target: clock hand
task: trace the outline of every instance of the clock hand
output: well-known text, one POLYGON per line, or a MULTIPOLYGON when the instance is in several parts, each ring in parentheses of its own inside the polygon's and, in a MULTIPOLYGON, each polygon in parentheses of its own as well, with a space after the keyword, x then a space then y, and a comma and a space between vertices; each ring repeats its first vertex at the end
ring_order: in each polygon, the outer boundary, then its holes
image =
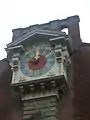
POLYGON ((39 47, 37 46, 35 59, 38 60, 39 58, 39 54, 40 56, 39 51, 39 47))

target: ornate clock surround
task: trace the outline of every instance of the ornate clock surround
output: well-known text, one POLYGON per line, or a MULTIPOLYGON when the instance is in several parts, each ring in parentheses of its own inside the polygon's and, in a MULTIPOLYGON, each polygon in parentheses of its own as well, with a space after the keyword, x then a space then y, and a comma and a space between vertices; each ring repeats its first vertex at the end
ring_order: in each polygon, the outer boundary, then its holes
POLYGON ((70 39, 69 36, 66 36, 65 33, 61 33, 48 31, 40 31, 40 29, 37 33, 37 31, 33 33, 31 32, 29 37, 28 35, 28 39, 21 40, 21 42, 13 42, 13 45, 11 42, 11 45, 6 48, 7 52, 10 53, 11 53, 10 60, 10 64, 12 68, 13 72, 12 84, 26 82, 35 80, 42 79, 59 76, 64 76, 66 80, 67 79, 65 67, 67 63, 65 63, 65 60, 70 62, 69 57, 70 48, 70 44, 67 43, 71 40, 67 40, 70 39), (45 50, 46 53, 45 54, 47 54, 51 52, 50 57, 48 58, 43 54, 44 50, 45 50), (29 55, 29 59, 25 57, 29 55), (31 55, 31 53, 33 57, 30 57, 31 55), (65 59, 69 58, 68 59, 68 60, 65 59), (66 56, 67 58, 64 57, 66 56), (38 51, 37 49, 38 47, 38 51), (68 51, 69 49, 69 53, 68 51), (42 50, 43 52, 41 52, 42 50), (31 76, 30 74, 31 72, 31 76), (32 58, 34 59, 31 59, 32 58), (49 61, 50 60, 52 61, 49 61), (66 64, 63 64, 64 63, 66 64))

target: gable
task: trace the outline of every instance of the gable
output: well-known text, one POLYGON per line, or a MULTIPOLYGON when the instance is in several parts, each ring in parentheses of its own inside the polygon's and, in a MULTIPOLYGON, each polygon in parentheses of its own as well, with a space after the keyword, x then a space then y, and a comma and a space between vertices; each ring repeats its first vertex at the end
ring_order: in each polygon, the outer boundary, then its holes
POLYGON ((46 35, 48 39, 55 37, 62 36, 66 34, 63 32, 55 31, 45 30, 37 29, 35 30, 30 32, 23 36, 22 36, 18 39, 14 41, 13 41, 6 46, 9 47, 17 45, 23 42, 24 42, 24 41, 29 39, 30 40, 34 38, 37 38, 38 36, 42 37, 41 36, 45 37, 46 35))

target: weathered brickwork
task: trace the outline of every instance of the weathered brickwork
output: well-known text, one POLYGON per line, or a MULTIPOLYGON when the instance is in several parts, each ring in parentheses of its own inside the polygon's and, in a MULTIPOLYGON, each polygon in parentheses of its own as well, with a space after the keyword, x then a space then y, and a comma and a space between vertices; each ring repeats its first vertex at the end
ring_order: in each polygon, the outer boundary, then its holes
POLYGON ((83 46, 73 55, 74 59, 74 95, 73 99, 74 113, 74 119, 77 120, 89 120, 90 118, 90 48, 89 44, 83 44, 83 46))

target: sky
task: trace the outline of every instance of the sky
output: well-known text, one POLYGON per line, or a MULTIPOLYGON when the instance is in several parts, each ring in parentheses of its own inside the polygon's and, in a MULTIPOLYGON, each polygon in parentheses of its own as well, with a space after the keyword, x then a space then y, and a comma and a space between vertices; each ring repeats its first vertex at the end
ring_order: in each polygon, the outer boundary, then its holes
POLYGON ((6 44, 10 43, 12 39, 12 29, 18 28, 27 27, 34 24, 40 24, 51 21, 57 19, 62 19, 66 18, 70 16, 77 15, 79 15, 80 19, 80 32, 82 41, 90 43, 89 37, 90 25, 90 0, 0 0, 0 60, 6 57, 6 52, 4 49, 6 46, 6 44))

